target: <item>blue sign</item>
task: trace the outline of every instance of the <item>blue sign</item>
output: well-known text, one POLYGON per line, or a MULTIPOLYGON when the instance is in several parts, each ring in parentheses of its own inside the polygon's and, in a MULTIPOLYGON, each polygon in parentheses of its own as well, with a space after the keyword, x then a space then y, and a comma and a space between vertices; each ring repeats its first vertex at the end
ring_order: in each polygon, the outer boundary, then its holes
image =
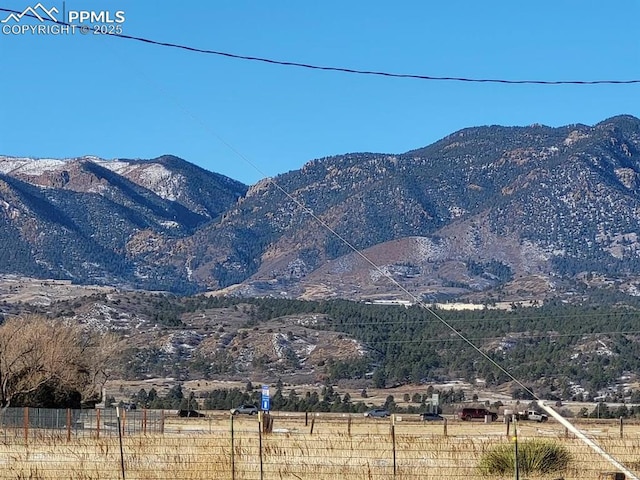
POLYGON ((261 409, 261 410, 265 411, 269 411, 270 409, 270 397, 269 386, 267 385, 263 385, 262 388, 261 409))

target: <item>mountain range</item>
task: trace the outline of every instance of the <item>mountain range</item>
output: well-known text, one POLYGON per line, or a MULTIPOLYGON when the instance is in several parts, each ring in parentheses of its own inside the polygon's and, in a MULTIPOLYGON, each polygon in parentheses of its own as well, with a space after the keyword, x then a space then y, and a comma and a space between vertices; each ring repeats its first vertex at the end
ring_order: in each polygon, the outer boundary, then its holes
POLYGON ((149 290, 163 290, 181 294, 215 290, 247 296, 271 296, 312 299, 341 297, 366 300, 407 298, 398 284, 416 300, 514 301, 587 291, 592 286, 638 294, 640 282, 640 119, 622 114, 591 126, 576 124, 555 128, 539 125, 523 127, 484 126, 460 130, 427 147, 400 154, 356 153, 313 160, 296 170, 248 186, 169 155, 149 160, 107 160, 91 157, 57 160, 0 156, 0 241, 11 248, 0 249, 0 273, 149 290))

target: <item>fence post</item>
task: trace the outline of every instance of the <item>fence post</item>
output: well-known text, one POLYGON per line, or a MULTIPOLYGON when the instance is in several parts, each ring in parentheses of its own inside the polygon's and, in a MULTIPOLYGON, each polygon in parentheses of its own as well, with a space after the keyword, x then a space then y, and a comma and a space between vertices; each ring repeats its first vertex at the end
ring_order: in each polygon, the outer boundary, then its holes
POLYGON ((6 444, 7 440, 7 429, 5 425, 5 411, 4 409, 0 409, 0 426, 3 427, 4 435, 4 441, 6 444))
POLYGON ((308 426, 308 411, 305 411, 305 426, 308 426))
POLYGON ((234 415, 230 415, 230 422, 231 444, 231 476, 232 480, 235 480, 235 457, 234 434, 234 415))
POLYGON ((143 409, 143 417, 142 421, 143 429, 143 434, 146 435, 147 431, 147 408, 143 409))
POLYGON ((348 436, 351 436, 351 429, 352 419, 350 415, 349 414, 348 421, 348 425, 347 423, 348 431, 348 436))
POLYGON ((258 421, 259 444, 259 450, 260 472, 260 480, 263 480, 263 458, 262 437, 262 427, 263 429, 262 420, 262 416, 263 412, 259 412, 258 421))
POLYGON ((24 429, 24 433, 25 445, 28 444, 28 440, 29 420, 29 407, 24 407, 23 424, 24 429))
POLYGON ((395 426, 395 413, 391 418, 391 425, 390 430, 392 442, 393 460, 393 475, 395 479, 397 471, 396 454, 396 449, 395 426))
POLYGON ((71 409, 67 407, 66 412, 66 417, 67 435, 67 442, 71 442, 71 409))
POLYGON ((101 409, 97 409, 96 412, 96 436, 98 440, 100 437, 100 425, 101 413, 101 409))
POLYGON ((506 416, 506 436, 509 437, 510 433, 510 428, 511 420, 510 416, 506 416))
POLYGON ((119 436, 120 458, 121 462, 121 471, 122 479, 125 480, 125 467, 123 449, 122 434, 122 430, 120 422, 121 420, 120 412, 120 408, 116 407, 117 424, 118 428, 119 436))
POLYGON ((314 434, 313 433, 315 422, 315 418, 316 417, 312 418, 311 422, 310 431, 310 435, 314 434))
POLYGON ((520 476, 519 475, 519 468, 518 447, 517 425, 517 419, 514 423, 514 461, 515 463, 514 468, 515 476, 515 480, 519 480, 520 476))
POLYGON ((623 417, 621 416, 619 420, 620 422, 620 438, 623 438, 623 417))
POLYGON ((443 433, 445 437, 448 435, 448 421, 445 417, 443 427, 443 433))
POLYGON ((274 418, 268 413, 270 412, 265 411, 262 416, 263 422, 263 433, 272 433, 273 424, 274 418))
POLYGON ((161 410, 160 421, 160 433, 163 434, 164 434, 164 425, 165 415, 164 410, 161 410))

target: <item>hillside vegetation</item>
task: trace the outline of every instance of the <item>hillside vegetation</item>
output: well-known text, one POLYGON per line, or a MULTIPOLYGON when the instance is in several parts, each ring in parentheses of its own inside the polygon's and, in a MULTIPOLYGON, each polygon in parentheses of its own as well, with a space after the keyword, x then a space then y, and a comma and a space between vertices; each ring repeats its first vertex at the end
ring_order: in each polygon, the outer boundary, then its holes
POLYGON ((47 307, 21 306, 32 311, 87 323, 98 329, 116 330, 125 337, 125 348, 118 359, 122 375, 128 378, 171 376, 181 379, 213 378, 267 380, 285 379, 294 383, 347 381, 366 387, 460 379, 482 383, 493 389, 504 387, 515 396, 525 394, 511 386, 507 377, 442 322, 446 322, 543 398, 591 398, 606 387, 611 387, 610 395, 622 398, 631 395, 631 386, 640 367, 640 304, 634 297, 627 297, 624 304, 607 302, 592 307, 550 302, 536 308, 527 308, 514 304, 511 310, 486 309, 471 311, 430 310, 420 307, 382 306, 341 300, 309 301, 204 297, 180 297, 156 294, 122 292, 110 295, 102 294, 54 303, 47 307))

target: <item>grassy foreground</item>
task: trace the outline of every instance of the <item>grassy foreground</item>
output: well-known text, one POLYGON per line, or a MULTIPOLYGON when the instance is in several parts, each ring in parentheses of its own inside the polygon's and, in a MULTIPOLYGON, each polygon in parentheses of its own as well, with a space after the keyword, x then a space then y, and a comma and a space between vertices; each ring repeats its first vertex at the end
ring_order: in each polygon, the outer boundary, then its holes
MULTIPOLYGON (((479 462, 484 454, 499 445, 508 449, 512 442, 497 425, 493 428, 483 425, 451 424, 448 435, 444 437, 441 426, 421 425, 397 427, 392 434, 389 423, 382 422, 353 424, 351 435, 344 430, 344 423, 334 429, 328 424, 319 425, 312 434, 309 429, 276 429, 275 433, 259 435, 256 425, 248 420, 238 423, 233 433, 228 429, 203 428, 198 431, 177 428, 163 435, 137 435, 123 437, 124 477, 122 468, 118 437, 84 437, 67 439, 63 436, 48 436, 43 432, 33 432, 27 443, 19 436, 0 436, 0 479, 85 480, 104 479, 172 479, 229 479, 233 480, 272 479, 356 480, 365 479, 478 479, 513 478, 513 475, 483 475, 479 462)), ((570 457, 567 469, 544 476, 527 475, 520 478, 600 480, 605 472, 613 472, 612 466, 577 439, 564 436, 560 430, 542 430, 532 426, 523 428, 519 438, 549 438, 566 448, 570 457)), ((630 432, 624 438, 614 435, 601 435, 597 442, 608 452, 632 470, 640 470, 640 442, 636 433, 630 432)))

